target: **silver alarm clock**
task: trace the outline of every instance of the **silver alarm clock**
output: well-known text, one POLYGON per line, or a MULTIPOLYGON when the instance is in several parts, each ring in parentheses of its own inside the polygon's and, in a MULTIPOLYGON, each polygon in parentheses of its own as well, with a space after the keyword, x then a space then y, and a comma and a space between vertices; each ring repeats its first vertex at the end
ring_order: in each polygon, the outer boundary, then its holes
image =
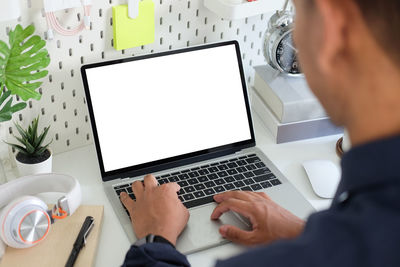
POLYGON ((281 11, 278 10, 270 19, 268 23, 268 27, 265 33, 264 38, 263 49, 264 55, 269 65, 283 73, 292 76, 297 76, 302 75, 297 56, 297 50, 294 45, 292 33, 293 33, 294 17, 294 13, 292 9, 288 10, 288 6, 289 0, 286 0, 284 7, 281 11))

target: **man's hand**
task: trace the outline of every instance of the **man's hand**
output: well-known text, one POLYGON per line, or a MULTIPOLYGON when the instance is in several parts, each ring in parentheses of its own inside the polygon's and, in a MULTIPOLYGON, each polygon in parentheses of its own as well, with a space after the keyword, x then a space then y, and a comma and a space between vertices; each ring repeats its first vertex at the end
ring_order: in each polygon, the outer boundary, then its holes
POLYGON ((157 181, 154 176, 148 175, 144 178, 144 182, 137 181, 132 184, 132 189, 137 201, 132 200, 126 193, 121 193, 120 198, 122 202, 127 209, 131 217, 134 231, 138 239, 142 238, 150 234, 162 236, 175 245, 178 237, 183 230, 187 223, 189 218, 189 213, 178 198, 177 193, 180 189, 179 185, 175 183, 170 183, 157 186, 157 181))
POLYGON ((233 242, 245 245, 250 245, 265 244, 278 239, 293 238, 297 236, 302 232, 304 225, 303 221, 285 209, 281 207, 274 202, 264 193, 236 191, 232 191, 213 196, 215 200, 218 204, 211 215, 211 219, 216 220, 224 213, 230 210, 239 213, 249 219, 252 225, 252 231, 245 231, 233 226, 227 225, 221 226, 219 230, 221 235, 225 238, 233 242))

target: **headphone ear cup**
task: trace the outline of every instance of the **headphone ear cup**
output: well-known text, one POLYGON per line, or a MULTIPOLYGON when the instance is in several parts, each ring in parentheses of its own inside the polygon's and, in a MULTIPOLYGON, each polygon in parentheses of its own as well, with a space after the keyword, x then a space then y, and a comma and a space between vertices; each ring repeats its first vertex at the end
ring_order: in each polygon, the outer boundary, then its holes
POLYGON ((10 203, 1 211, 0 218, 0 235, 2 239, 8 246, 16 248, 25 248, 33 246, 45 239, 49 231, 51 223, 51 219, 47 212, 47 206, 43 201, 36 197, 29 196, 25 196, 14 200, 10 203))

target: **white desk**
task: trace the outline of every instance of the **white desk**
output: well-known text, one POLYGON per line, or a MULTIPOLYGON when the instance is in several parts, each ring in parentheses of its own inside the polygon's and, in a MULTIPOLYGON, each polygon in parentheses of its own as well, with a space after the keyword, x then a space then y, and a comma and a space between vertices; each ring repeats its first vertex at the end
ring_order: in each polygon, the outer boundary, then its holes
MULTIPOLYGON (((69 174, 77 178, 81 183, 83 195, 83 204, 92 205, 104 205, 104 218, 102 232, 96 260, 96 266, 103 267, 120 266, 123 261, 130 244, 103 190, 96 154, 94 146, 88 146, 69 152, 63 153, 55 156, 53 168, 55 172, 69 174)), ((257 144, 282 172, 317 210, 327 208, 331 201, 321 199, 315 195, 301 165, 302 161, 313 159, 328 159, 339 162, 335 152, 335 144, 340 135, 333 136, 285 144, 277 145, 273 143, 271 135, 261 124, 255 116, 255 127, 257 144)), ((222 246, 193 254, 188 257, 192 265, 202 267, 212 266, 216 259, 220 259, 228 257, 241 251, 245 248, 231 244, 222 246)))

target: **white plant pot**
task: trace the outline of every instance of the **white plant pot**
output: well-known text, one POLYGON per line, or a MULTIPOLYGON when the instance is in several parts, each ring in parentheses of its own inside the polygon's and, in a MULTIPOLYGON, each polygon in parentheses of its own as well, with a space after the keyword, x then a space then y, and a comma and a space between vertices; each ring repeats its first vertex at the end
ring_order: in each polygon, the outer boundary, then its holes
POLYGON ((20 176, 25 176, 29 175, 47 173, 51 173, 52 171, 52 154, 50 151, 50 157, 46 160, 42 162, 34 164, 28 164, 20 162, 16 159, 16 163, 20 176))

